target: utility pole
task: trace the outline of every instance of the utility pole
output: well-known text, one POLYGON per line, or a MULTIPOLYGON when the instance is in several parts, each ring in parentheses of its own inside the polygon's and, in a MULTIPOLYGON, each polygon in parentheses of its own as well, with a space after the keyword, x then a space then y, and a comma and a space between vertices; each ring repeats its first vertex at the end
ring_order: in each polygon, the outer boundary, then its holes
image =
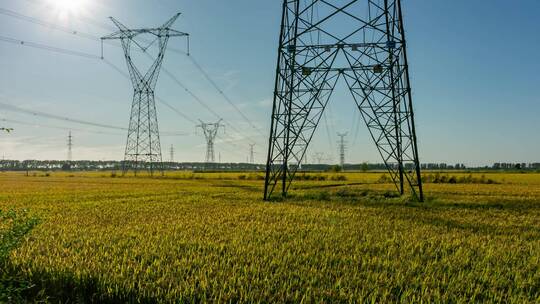
POLYGON ((72 155, 73 139, 71 131, 69 131, 67 146, 68 144, 68 151, 67 158, 68 162, 71 162, 72 160, 72 155))
POLYGON ((339 133, 337 134, 340 139, 338 142, 339 146, 340 164, 340 165, 343 171, 344 170, 345 160, 346 142, 344 138, 348 135, 347 131, 346 133, 339 133))
POLYGON ((102 55, 103 59, 103 40, 120 40, 122 45, 129 72, 134 88, 134 93, 128 134, 123 165, 123 172, 124 176, 131 168, 135 175, 142 169, 148 170, 152 176, 156 166, 163 175, 162 155, 155 102, 155 88, 169 39, 173 37, 186 37, 190 35, 170 28, 181 14, 177 13, 159 28, 130 29, 115 19, 111 17, 112 22, 118 27, 119 31, 101 38, 102 55), (159 51, 157 57, 148 70, 142 72, 138 69, 133 61, 132 52, 132 47, 136 47, 145 54, 148 49, 156 43, 159 51), (151 43, 136 41, 142 35, 150 35, 155 37, 151 43))
POLYGON ((206 154, 206 158, 205 163, 214 163, 215 161, 214 145, 219 129, 223 127, 224 129, 224 124, 221 124, 222 120, 221 118, 218 122, 214 123, 205 123, 200 120, 200 125, 197 126, 197 128, 202 128, 207 144, 206 154))
POLYGON ((170 162, 173 163, 174 161, 174 147, 171 143, 170 150, 170 162))
POLYGON ((250 164, 254 164, 255 163, 254 158, 254 150, 255 144, 249 144, 250 146, 250 151, 249 162, 250 164))

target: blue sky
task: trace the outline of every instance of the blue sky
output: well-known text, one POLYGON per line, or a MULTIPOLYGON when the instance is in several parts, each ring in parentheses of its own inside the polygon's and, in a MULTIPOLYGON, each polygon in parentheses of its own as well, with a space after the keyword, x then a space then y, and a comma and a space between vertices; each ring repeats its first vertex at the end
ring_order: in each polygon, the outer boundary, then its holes
MULTIPOLYGON (((536 90, 540 84, 540 36, 537 31, 540 27, 540 2, 535 0, 503 1, 432 0, 428 1, 404 0, 403 4, 409 49, 409 57, 421 161, 481 165, 499 161, 539 162, 540 97, 536 90)), ((231 99, 264 133, 268 133, 282 1, 218 0, 177 1, 171 0, 87 0, 79 14, 60 12, 51 3, 60 0, 1 0, 1 8, 98 36, 106 35, 110 31, 90 23, 88 19, 108 24, 107 16, 114 16, 129 27, 148 27, 160 25, 178 11, 183 13, 174 28, 191 33, 191 53, 231 99)), ((132 88, 128 80, 99 60, 64 55, 0 42, 0 102, 68 117, 124 127, 128 125, 132 88)), ((8 119, 42 125, 66 127, 56 129, 1 122, 16 129, 14 133, 0 135, 0 154, 17 159, 61 159, 66 157, 67 129, 74 128, 74 159, 122 159, 126 132, 106 130, 5 111, 0 108, 0 119, 8 119), (81 130, 100 131, 113 134, 95 134, 81 130)), ((248 136, 256 142, 256 162, 264 162, 267 138, 248 125, 201 74, 185 56, 169 51, 163 65, 201 99, 243 134, 227 128, 215 147, 223 161, 244 162, 248 154, 248 136)), ((99 43, 5 16, 0 14, 0 36, 9 37, 99 55, 99 43)), ((193 124, 158 103, 159 130, 185 132, 185 136, 162 136, 163 157, 168 160, 168 148, 173 144, 177 161, 204 161, 205 141, 193 124)), ((353 101, 346 93, 336 94, 327 112, 328 128, 324 123, 319 127, 309 153, 322 152, 330 154, 337 163, 337 132, 356 133, 353 101)), ((193 119, 212 121, 217 119, 163 73, 158 82, 156 94, 193 119)), ((378 154, 362 122, 357 137, 349 136, 348 162, 380 162, 378 154)), ((121 49, 106 45, 105 57, 127 72, 121 49)), ((170 47, 185 49, 185 41, 171 41, 170 47)))

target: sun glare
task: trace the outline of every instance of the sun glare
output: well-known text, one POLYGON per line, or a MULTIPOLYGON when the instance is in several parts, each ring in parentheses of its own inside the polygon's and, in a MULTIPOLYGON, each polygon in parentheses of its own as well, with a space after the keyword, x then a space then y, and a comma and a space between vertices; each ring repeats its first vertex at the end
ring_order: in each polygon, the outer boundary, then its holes
POLYGON ((85 8, 88 0, 48 0, 49 3, 53 8, 56 12, 60 18, 64 19, 72 16, 76 16, 80 14, 85 8))

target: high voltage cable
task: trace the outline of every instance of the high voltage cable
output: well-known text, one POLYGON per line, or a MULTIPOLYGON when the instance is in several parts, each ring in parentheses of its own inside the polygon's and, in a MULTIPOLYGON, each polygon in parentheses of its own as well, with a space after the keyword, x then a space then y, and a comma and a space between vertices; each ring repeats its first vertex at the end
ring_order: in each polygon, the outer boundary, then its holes
POLYGON ((14 11, 8 10, 9 9, 0 8, 0 14, 12 17, 20 20, 32 23, 70 34, 77 35, 88 39, 100 41, 99 37, 86 33, 77 31, 60 25, 48 22, 32 17, 21 14, 14 11))
MULTIPOLYGON (((103 128, 107 129, 116 130, 127 131, 126 128, 99 123, 62 116, 33 110, 24 109, 13 105, 2 103, 0 101, 0 107, 8 111, 21 113, 36 116, 73 123, 90 126, 103 128)), ((88 132, 113 135, 112 133, 106 133, 99 131, 95 131, 79 129, 77 130, 72 128, 53 126, 41 125, 7 119, 1 119, 1 121, 11 122, 13 123, 29 125, 39 126, 47 128, 53 128, 58 129, 60 128, 88 132)), ((184 136, 189 134, 184 132, 161 132, 167 136, 184 136)))
MULTIPOLYGON (((101 41, 99 37, 63 26, 48 22, 21 14, 13 11, 0 8, 0 14, 2 14, 39 25, 92 40, 101 41)), ((262 132, 255 126, 249 120, 218 86, 192 56, 188 56, 194 65, 212 85, 231 105, 234 109, 238 111, 243 118, 255 129, 262 134, 262 132)), ((190 90, 172 73, 162 66, 163 71, 167 75, 179 86, 187 93, 191 96, 208 111, 219 119, 223 119, 215 111, 190 90)), ((197 123, 197 122, 170 105, 162 99, 158 100, 179 115, 193 123, 197 123)), ((73 51, 52 47, 44 45, 40 45, 41 47, 50 48, 63 53, 68 53, 72 55, 73 51)), ((129 78, 128 75, 109 61, 104 62, 123 75, 129 78)), ((240 134, 242 133, 233 125, 227 121, 223 121, 233 130, 240 134)), ((175 49, 170 49, 171 51, 185 55, 189 55, 186 52, 175 49)), ((95 55, 87 54, 89 58, 95 58, 95 55)), ((13 39, 15 43, 24 42, 13 39)), ((248 137, 244 137, 250 141, 253 141, 248 137)), ((106 26, 99 26, 101 27, 110 28, 106 26)), ((119 47, 118 45, 110 43, 113 45, 119 47)), ((144 52, 149 56, 152 57, 148 53, 144 52)))
POLYGON ((194 99, 218 119, 222 119, 219 114, 218 114, 209 106, 190 90, 181 82, 169 71, 166 68, 162 67, 163 72, 170 78, 179 86, 184 89, 184 91, 194 98, 194 99))
MULTIPOLYGON (((10 111, 22 113, 58 120, 80 124, 106 128, 126 131, 129 129, 116 126, 112 126, 104 124, 85 121, 43 112, 24 109, 8 104, 0 103, 0 107, 10 111)), ((21 40, 0 36, 0 41, 3 41, 24 46, 29 46, 44 50, 53 51, 58 53, 82 57, 92 59, 102 59, 100 56, 54 47, 46 45, 23 41, 21 40)), ((156 96, 156 100, 169 108, 179 115, 192 123, 196 124, 195 120, 180 111, 161 98, 156 96)), ((104 58, 102 61, 121 74, 129 79, 129 76, 119 68, 104 58)), ((161 132, 164 136, 182 136, 187 135, 187 133, 161 132)), ((224 142, 229 144, 231 142, 224 142)), ((190 92, 190 91, 186 88, 190 92)))
MULTIPOLYGON (((262 135, 265 136, 263 132, 255 125, 225 93, 203 68, 193 56, 181 50, 173 48, 169 48, 170 51, 184 55, 186 55, 196 68, 218 92, 233 109, 254 129, 262 135)), ((75 30, 62 26, 47 22, 15 12, 3 9, 0 12, 4 11, 6 15, 47 27, 83 37, 94 40, 99 39, 99 38, 93 35, 75 30)), ((102 24, 86 17, 79 17, 94 25, 108 30, 112 30, 112 27, 102 24)), ((206 105, 202 105, 213 114, 220 118, 217 114, 206 105)), ((195 96, 190 92, 187 92, 200 103, 202 104, 199 98, 195 96)), ((32 0, 26 0, 35 4, 37 3, 32 0)), ((186 86, 180 85, 184 88, 186 86)), ((240 133, 237 129, 236 131, 240 133)))
POLYGON ((101 59, 101 57, 99 56, 87 53, 65 49, 37 43, 25 41, 3 36, 0 35, 0 41, 30 47, 45 50, 62 54, 81 57, 91 59, 101 59))
POLYGON ((185 119, 189 121, 194 124, 198 123, 196 121, 185 114, 181 112, 167 102, 161 98, 157 96, 156 95, 156 100, 164 105, 170 109, 177 114, 181 116, 185 119))
POLYGON ((119 133, 112 133, 94 130, 83 129, 77 128, 72 128, 52 125, 44 124, 40 124, 10 119, 0 118, 0 121, 5 122, 35 127, 46 128, 64 130, 69 130, 73 131, 91 133, 109 135, 119 136, 123 136, 123 134, 119 133))
MULTIPOLYGON (((156 100, 169 108, 177 114, 181 116, 185 119, 195 124, 199 123, 192 118, 181 112, 160 97, 156 96, 156 100)), ((187 92, 203 105, 206 107, 208 106, 201 100, 191 91, 186 87, 171 73, 167 69, 162 68, 166 74, 168 74, 179 86, 183 87, 186 92, 187 92)), ((125 78, 130 79, 129 75, 128 75, 114 64, 105 59, 104 58, 105 63, 111 67, 125 77, 125 78)), ((218 114, 214 112, 208 107, 208 108, 217 118, 221 119, 218 114)), ((232 129, 240 133, 238 130, 228 123, 227 123, 232 129)))
MULTIPOLYGON (((167 68, 162 67, 163 72, 169 77, 179 86, 182 88, 200 104, 218 119, 222 119, 225 124, 237 133, 242 134, 236 127, 226 120, 224 119, 207 104, 184 85, 176 76, 166 69, 167 68)), ((246 140, 252 141, 249 136, 244 136, 246 140)), ((149 54, 147 55, 151 57, 149 54)))
POLYGON ((194 65, 209 82, 223 97, 240 115, 251 127, 264 136, 263 132, 256 126, 255 126, 249 118, 240 110, 236 104, 232 102, 232 101, 217 84, 202 67, 195 59, 193 56, 189 56, 190 61, 194 64, 194 65))
MULTIPOLYGON (((90 59, 97 59, 102 60, 101 56, 94 55, 77 51, 74 51, 42 44, 39 44, 31 42, 5 37, 0 35, 0 41, 2 41, 14 44, 31 47, 44 50, 51 51, 62 54, 77 56, 90 59)), ((185 114, 181 112, 169 104, 161 98, 157 98, 159 102, 163 103, 165 105, 175 112, 191 122, 195 123, 197 122, 185 114)), ((120 73, 129 78, 123 71, 107 60, 103 59, 105 63, 120 73)), ((123 130, 127 130, 125 127, 123 130)))
MULTIPOLYGON (((0 36, 0 40, 11 43, 20 45, 33 47, 39 49, 51 51, 62 54, 77 56, 92 59, 102 59, 102 61, 121 74, 129 79, 128 75, 115 65, 101 56, 91 54, 82 52, 69 50, 52 46, 41 44, 0 36)), ((0 13, 39 25, 96 41, 100 41, 99 37, 86 33, 82 32, 27 16, 8 10, 0 9, 0 13)), ((164 69, 164 72, 177 84, 211 113, 220 119, 220 116, 214 111, 196 95, 184 85, 168 70, 164 69)), ((247 118, 228 98, 211 78, 193 58, 189 57, 197 68, 227 100, 234 108, 238 110, 245 119, 247 118)), ((195 124, 195 120, 180 111, 161 98, 156 96, 156 100, 187 120, 195 124)), ((184 133, 160 132, 165 136, 182 136, 187 135, 184 133)), ((224 141, 222 142, 238 148, 241 147, 233 142, 235 139, 228 135, 233 141, 224 141)), ((240 134, 242 133, 228 121, 224 121, 230 128, 240 134)), ((188 54, 180 50, 171 49, 172 51, 186 55, 188 54)), ((248 121, 250 125, 262 134, 263 133, 248 121)), ((249 141, 253 142, 248 136, 241 136, 249 141)), ((68 117, 63 120, 75 122, 68 117)), ((28 113, 35 115, 35 113, 28 113)), ((122 130, 128 130, 124 128, 122 130)))
MULTIPOLYGON (((200 104, 218 119, 222 119, 225 124, 229 127, 236 132, 240 134, 242 133, 236 127, 226 120, 224 119, 201 99, 186 87, 183 83, 179 81, 177 77, 165 68, 162 68, 164 73, 170 77, 174 82, 182 88, 200 104)), ((244 136, 246 140, 252 141, 248 136, 244 136)))
MULTIPOLYGON (((194 124, 198 123, 194 120, 194 119, 183 113, 167 102, 163 99, 158 96, 154 96, 156 100, 164 105, 180 116, 194 124)), ((130 80, 130 76, 116 65, 109 61, 105 58, 103 58, 103 62, 105 63, 116 71, 127 79, 130 80)), ((190 90, 185 89, 188 91, 190 90)))
POLYGON ((51 119, 70 122, 79 124, 110 129, 127 131, 129 129, 116 126, 105 124, 76 119, 71 118, 43 112, 39 111, 24 109, 13 105, 2 103, 0 101, 0 108, 2 108, 9 111, 22 113, 51 119))
MULTIPOLYGON (((26 110, 12 105, 0 103, 0 107, 12 111, 53 119, 71 122, 81 124, 113 129, 127 131, 127 128, 112 126, 69 118, 37 111, 26 110)), ((100 56, 54 47, 46 45, 23 41, 21 40, 0 36, 0 41, 3 41, 24 46, 29 46, 40 49, 57 52, 57 53, 70 55, 93 59, 102 59, 100 56)), ((192 123, 196 124, 195 120, 180 111, 161 98, 156 96, 156 100, 169 108, 179 115, 192 123)), ((128 75, 115 65, 103 58, 102 61, 121 74, 125 77, 129 79, 128 75)), ((187 135, 187 133, 161 132, 164 136, 182 136, 187 135)), ((186 88, 190 93, 189 89, 186 88)))
POLYGON ((323 119, 325 124, 328 142, 331 149, 333 147, 333 143, 330 130, 328 121, 327 117, 326 112, 323 112, 323 119))

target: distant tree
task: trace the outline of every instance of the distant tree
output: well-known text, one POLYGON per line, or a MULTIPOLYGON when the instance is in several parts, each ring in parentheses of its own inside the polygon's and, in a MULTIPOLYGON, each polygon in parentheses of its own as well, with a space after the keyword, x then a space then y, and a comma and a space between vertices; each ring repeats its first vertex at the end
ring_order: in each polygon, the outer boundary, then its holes
POLYGON ((329 170, 331 172, 340 172, 344 169, 342 167, 338 165, 333 165, 335 166, 331 166, 329 170))
POLYGON ((1 126, 0 131, 4 131, 5 132, 10 133, 15 129, 11 128, 8 128, 2 127, 1 126))
POLYGON ((369 166, 365 161, 363 164, 362 162, 361 169, 364 173, 365 172, 369 170, 369 166))

